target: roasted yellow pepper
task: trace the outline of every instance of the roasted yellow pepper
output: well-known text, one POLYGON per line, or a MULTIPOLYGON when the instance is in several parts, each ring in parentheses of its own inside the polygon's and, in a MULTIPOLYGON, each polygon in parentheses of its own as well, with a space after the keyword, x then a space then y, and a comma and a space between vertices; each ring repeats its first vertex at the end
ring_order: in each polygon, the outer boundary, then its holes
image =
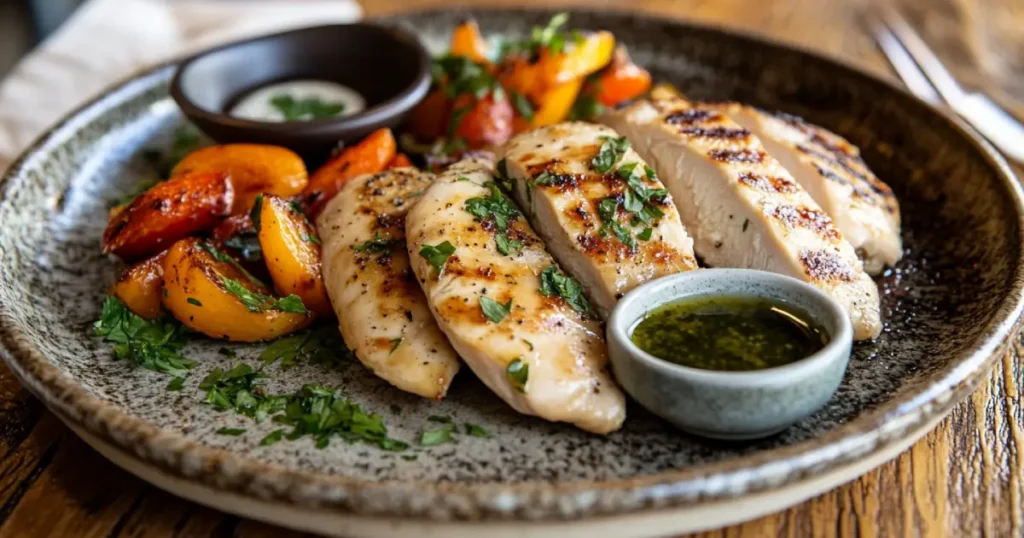
POLYGON ((274 339, 308 326, 314 320, 311 312, 300 313, 286 312, 274 306, 274 299, 266 287, 255 282, 223 253, 195 238, 179 240, 169 249, 163 262, 164 276, 164 290, 162 301, 165 308, 186 326, 207 336, 235 341, 254 341, 274 339))
POLYGON ((276 290, 282 295, 294 294, 301 298, 306 307, 319 316, 334 316, 321 275, 321 264, 320 241, 315 231, 305 217, 284 200, 274 195, 265 195, 257 198, 253 210, 253 222, 257 230, 261 249, 276 290))

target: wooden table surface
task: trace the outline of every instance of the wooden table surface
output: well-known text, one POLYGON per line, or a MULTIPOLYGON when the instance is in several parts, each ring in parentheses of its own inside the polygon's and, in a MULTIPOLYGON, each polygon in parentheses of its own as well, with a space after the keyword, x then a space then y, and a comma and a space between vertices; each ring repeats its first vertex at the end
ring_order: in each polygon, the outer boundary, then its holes
MULTIPOLYGON (((896 459, 854 481, 790 509, 737 526, 700 535, 729 537, 792 536, 1024 536, 1024 370, 1021 358, 1024 348, 1020 344, 997 364, 989 380, 970 399, 960 404, 940 426, 896 459)), ((0 538, 11 536, 55 537, 70 536, 108 537, 237 536, 246 538, 296 536, 293 532, 218 512, 169 495, 115 467, 82 442, 20 387, 7 370, 0 366, 0 538)), ((859 21, 867 3, 832 0, 639 0, 614 6, 709 22, 767 35, 829 53, 882 76, 893 76, 859 21)), ((998 78, 999 58, 985 57, 988 24, 1003 28, 993 30, 1005 39, 1008 27, 1024 34, 1024 3, 1017 0, 914 0, 908 8, 926 6, 929 11, 917 19, 951 61, 958 61, 956 72, 961 80, 985 84, 1001 101, 1013 105, 1013 82, 998 78), (972 65, 985 65, 988 73, 979 73, 972 65)), ((441 0, 384 0, 363 3, 369 16, 450 4, 441 0)), ((478 4, 547 5, 543 0, 489 1, 478 4)), ((566 3, 592 7, 613 2, 579 0, 566 3)), ((1024 54, 1023 39, 1016 41, 1018 54, 1024 54)))

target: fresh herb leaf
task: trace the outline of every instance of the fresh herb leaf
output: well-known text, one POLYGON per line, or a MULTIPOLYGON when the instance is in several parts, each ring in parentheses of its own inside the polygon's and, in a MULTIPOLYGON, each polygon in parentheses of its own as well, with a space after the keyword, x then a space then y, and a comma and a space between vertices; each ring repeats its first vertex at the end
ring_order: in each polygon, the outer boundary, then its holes
POLYGON ((204 306, 203 305, 199 300, 192 297, 189 297, 186 299, 187 303, 200 307, 204 306))
POLYGON ((427 417, 427 421, 442 423, 451 423, 454 421, 450 416, 432 415, 427 417))
POLYGON ((390 404, 389 408, 392 413, 397 415, 401 414, 402 409, 399 405, 395 404, 390 404))
POLYGON ((596 97, 593 92, 579 95, 568 115, 568 120, 573 121, 589 121, 604 113, 605 107, 596 97))
POLYGON ((528 122, 532 121, 535 113, 534 106, 526 96, 517 92, 511 92, 509 93, 512 104, 521 117, 528 122))
POLYGON ((437 245, 425 245, 420 249, 419 254, 431 264, 438 273, 438 279, 443 275, 445 265, 449 257, 457 250, 449 241, 445 241, 437 245))
POLYGON ((549 186, 553 184, 556 179, 554 175, 547 171, 543 171, 534 179, 534 183, 539 186, 549 186))
POLYGON ((149 321, 138 316, 129 310, 120 300, 113 296, 108 296, 104 303, 101 317, 94 325, 94 334, 114 343, 113 351, 115 359, 126 359, 135 365, 179 378, 187 376, 189 371, 196 363, 183 357, 180 352, 187 340, 187 334, 179 323, 165 318, 149 321))
POLYGON ((315 97, 297 99, 290 95, 283 94, 273 97, 270 101, 271 106, 278 110, 286 121, 309 120, 321 119, 334 117, 344 112, 346 105, 342 102, 327 102, 315 97))
POLYGON ((168 384, 166 388, 167 391, 181 391, 184 386, 184 378, 180 377, 174 377, 168 384))
POLYGON ((518 253, 523 247, 523 243, 517 240, 509 239, 506 233, 500 232, 495 235, 496 247, 499 253, 503 255, 513 255, 518 253))
POLYGON ((262 205, 264 201, 264 197, 263 194, 258 194, 255 198, 252 206, 250 210, 250 218, 253 223, 255 231, 258 232, 261 230, 261 221, 262 205))
POLYGON ((530 352, 534 350, 534 344, 528 340, 524 339, 523 338, 523 342, 526 343, 529 348, 530 352))
POLYGON ((485 296, 481 296, 479 300, 482 313, 488 320, 494 323, 500 323, 511 313, 512 299, 503 304, 485 296))
POLYGON ((476 197, 466 200, 464 208, 481 222, 492 219, 497 232, 507 232, 509 222, 522 215, 518 209, 504 193, 500 190, 495 182, 488 182, 485 186, 490 190, 489 195, 485 197, 476 197))
POLYGON ((393 353, 401 344, 403 341, 403 337, 398 337, 400 338, 394 338, 389 341, 391 345, 390 352, 389 350, 389 355, 393 353))
POLYGON ((150 188, 162 182, 158 179, 151 178, 136 184, 130 192, 122 197, 117 199, 109 204, 108 207, 111 208, 125 206, 131 203, 139 196, 144 193, 150 188))
POLYGON ((236 259, 219 249, 211 243, 207 242, 201 242, 197 245, 212 256, 216 261, 229 264, 241 273, 252 283, 256 285, 265 287, 265 284, 258 279, 242 266, 236 259))
POLYGON ((510 362, 506 369, 506 378, 516 390, 522 393, 527 392, 526 387, 529 375, 529 364, 525 362, 519 357, 510 362))
POLYGON ((217 430, 216 433, 220 435, 233 436, 239 436, 245 433, 247 430, 243 428, 230 428, 224 427, 217 430))
MULTIPOLYGON (((471 109, 471 107, 466 106, 457 108, 452 111, 447 129, 447 135, 450 140, 455 140, 455 135, 464 117, 471 109)), ((453 153, 451 150, 445 153, 453 153)))
POLYGON ((651 238, 654 230, 650 227, 648 227, 643 229, 640 233, 637 234, 637 238, 643 241, 649 241, 651 238))
POLYGON ((265 366, 278 361, 281 368, 288 368, 304 360, 323 366, 336 367, 349 357, 349 353, 336 327, 328 324, 324 324, 306 331, 276 339, 260 354, 259 359, 265 366))
POLYGON ((382 253, 386 252, 390 252, 403 245, 403 241, 399 239, 386 239, 378 232, 377 232, 374 239, 366 241, 363 243, 353 247, 356 252, 378 252, 382 253))
POLYGON ((403 455, 399 456, 404 460, 409 461, 414 461, 419 458, 417 454, 408 454, 407 455, 403 455))
POLYGON ((485 65, 477 63, 465 56, 455 56, 448 54, 434 59, 431 68, 434 85, 443 86, 446 96, 453 99, 461 95, 469 94, 480 100, 501 86, 497 80, 490 72, 485 65))
POLYGON ((453 441, 452 434, 456 426, 452 423, 447 423, 437 428, 426 430, 421 434, 420 443, 423 446, 434 446, 453 441))
POLYGON ((315 233, 304 233, 302 236, 303 241, 306 242, 317 245, 321 245, 322 243, 320 237, 315 233))
POLYGON ((496 171, 498 175, 499 179, 508 180, 509 178, 507 167, 507 159, 503 158, 497 162, 496 167, 496 171))
POLYGON ((467 423, 464 425, 466 434, 476 437, 486 438, 490 438, 489 432, 483 428, 479 426, 474 424, 467 423))
POLYGON ((277 443, 282 440, 284 433, 284 429, 276 429, 266 436, 259 442, 260 446, 269 446, 277 443))
POLYGON ((307 311, 301 298, 293 294, 283 298, 275 298, 250 290, 239 281, 221 276, 222 285, 224 290, 237 297, 250 312, 265 312, 269 310, 276 310, 288 313, 305 314, 307 311))
POLYGON ((553 265, 544 269, 540 275, 540 292, 547 297, 562 297, 572 309, 590 318, 596 318, 579 282, 571 276, 565 275, 557 266, 553 265))
POLYGON ((598 154, 591 160, 591 164, 595 170, 601 173, 605 173, 611 170, 614 166, 624 155, 630 147, 628 140, 624 137, 617 137, 602 136, 601 138, 604 142, 601 147, 598 154))

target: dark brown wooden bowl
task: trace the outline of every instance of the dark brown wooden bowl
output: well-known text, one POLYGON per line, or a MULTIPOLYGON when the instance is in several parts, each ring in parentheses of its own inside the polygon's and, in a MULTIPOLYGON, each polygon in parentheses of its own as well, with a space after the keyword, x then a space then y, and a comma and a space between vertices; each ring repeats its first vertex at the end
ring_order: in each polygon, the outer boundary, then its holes
POLYGON ((170 93, 185 115, 208 136, 220 143, 238 142, 263 143, 284 146, 306 155, 327 152, 339 142, 353 142, 382 127, 397 127, 410 109, 424 97, 430 86, 430 56, 415 35, 398 24, 374 23, 356 23, 305 28, 231 43, 199 53, 183 61, 172 79, 170 93), (361 93, 367 102, 366 110, 350 116, 306 121, 266 122, 236 118, 227 113, 240 97, 264 85, 295 79, 318 79, 343 84, 361 93))

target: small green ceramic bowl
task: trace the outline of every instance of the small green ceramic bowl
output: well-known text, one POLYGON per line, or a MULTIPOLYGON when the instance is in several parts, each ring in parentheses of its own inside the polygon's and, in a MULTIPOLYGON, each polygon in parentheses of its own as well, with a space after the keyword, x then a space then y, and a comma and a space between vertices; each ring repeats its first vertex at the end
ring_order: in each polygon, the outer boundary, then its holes
POLYGON ((851 353, 852 329, 847 315, 840 304, 818 289, 796 279, 768 272, 744 269, 705 269, 678 274, 649 282, 633 290, 618 302, 607 323, 607 340, 615 376, 624 389, 644 407, 684 430, 705 437, 731 440, 752 439, 775 434, 821 408, 834 394, 842 379, 851 353), (786 365, 753 371, 717 371, 694 368, 668 362, 647 353, 632 342, 631 331, 647 313, 663 305, 683 299, 713 298, 724 296, 768 299, 789 305, 809 315, 828 334, 828 343, 817 353, 786 365))

